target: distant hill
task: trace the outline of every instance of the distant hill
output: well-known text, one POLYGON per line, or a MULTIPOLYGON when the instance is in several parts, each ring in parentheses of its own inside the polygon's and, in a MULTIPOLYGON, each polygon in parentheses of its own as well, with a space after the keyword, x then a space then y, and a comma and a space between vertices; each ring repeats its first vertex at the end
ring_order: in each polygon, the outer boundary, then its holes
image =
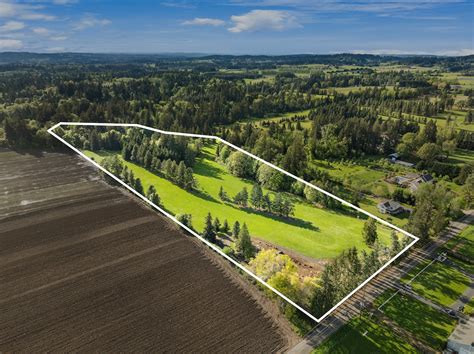
POLYGON ((395 63, 413 65, 432 66, 437 64, 449 67, 453 72, 474 64, 474 55, 458 57, 422 56, 396 55, 392 56, 361 54, 330 54, 324 55, 302 54, 273 56, 259 55, 213 55, 198 53, 173 53, 151 54, 111 54, 89 53, 42 53, 20 52, 1 52, 0 57, 0 65, 10 64, 28 64, 32 65, 43 64, 132 64, 155 63, 180 63, 184 66, 190 66, 194 68, 201 65, 208 68, 213 66, 235 68, 267 68, 276 65, 287 64, 292 65, 317 64, 340 65, 378 65, 384 63, 395 63))

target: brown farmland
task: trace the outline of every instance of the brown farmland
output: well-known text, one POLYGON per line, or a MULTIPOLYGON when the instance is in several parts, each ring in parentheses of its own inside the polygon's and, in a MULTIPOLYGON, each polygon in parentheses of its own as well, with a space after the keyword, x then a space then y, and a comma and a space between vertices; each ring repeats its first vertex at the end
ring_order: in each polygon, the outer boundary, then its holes
POLYGON ((107 185, 98 179, 97 172, 76 156, 52 153, 35 156, 0 149, 0 352, 19 351, 119 351, 252 352, 282 351, 295 341, 286 324, 276 313, 275 309, 248 285, 222 260, 176 228, 172 223, 125 192, 107 185))

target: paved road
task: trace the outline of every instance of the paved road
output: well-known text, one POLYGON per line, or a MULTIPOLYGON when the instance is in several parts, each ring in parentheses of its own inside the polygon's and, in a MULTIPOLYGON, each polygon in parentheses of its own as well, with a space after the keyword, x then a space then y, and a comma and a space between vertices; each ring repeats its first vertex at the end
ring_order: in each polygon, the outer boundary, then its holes
POLYGON ((408 255, 403 258, 399 264, 387 268, 364 287, 356 293, 328 317, 320 323, 299 343, 288 352, 290 353, 309 353, 333 333, 352 318, 358 316, 365 305, 371 303, 380 295, 388 289, 398 288, 400 278, 411 270, 424 260, 434 257, 436 250, 450 239, 459 233, 470 224, 474 224, 474 210, 469 210, 462 218, 456 221, 452 221, 448 227, 439 238, 428 243, 423 248, 416 248, 409 251, 408 255))

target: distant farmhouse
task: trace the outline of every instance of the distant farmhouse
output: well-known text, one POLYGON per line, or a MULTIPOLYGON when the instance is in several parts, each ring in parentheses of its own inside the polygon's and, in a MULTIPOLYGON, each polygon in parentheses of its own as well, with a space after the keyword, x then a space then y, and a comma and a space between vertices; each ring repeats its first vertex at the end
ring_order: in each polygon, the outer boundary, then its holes
POLYGON ((429 174, 422 174, 417 178, 413 180, 409 183, 409 187, 412 191, 416 191, 421 184, 427 183, 429 184, 434 183, 434 181, 433 177, 429 174))
POLYGON ((409 188, 413 192, 418 191, 419 186, 423 184, 431 184, 435 181, 431 174, 426 174, 410 173, 405 175, 392 177, 387 179, 387 182, 397 185, 404 188, 409 188))
POLYGON ((406 211, 406 209, 402 207, 399 203, 393 200, 388 200, 382 202, 377 205, 378 210, 382 213, 384 214, 397 215, 406 211))

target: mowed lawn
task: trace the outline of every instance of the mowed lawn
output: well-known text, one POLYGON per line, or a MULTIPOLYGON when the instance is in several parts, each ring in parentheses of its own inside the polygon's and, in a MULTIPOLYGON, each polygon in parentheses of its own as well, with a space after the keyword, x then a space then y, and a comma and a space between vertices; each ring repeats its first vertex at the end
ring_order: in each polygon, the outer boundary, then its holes
MULTIPOLYGON (((468 277, 453 267, 437 261, 432 264, 411 283, 412 289, 416 292, 424 297, 444 306, 449 307, 457 300, 470 285, 470 281, 468 277)), ((428 261, 421 263, 402 279, 402 281, 407 282, 421 270, 428 265, 428 261)))
MULTIPOLYGON (((326 209, 320 209, 302 201, 295 203, 295 216, 290 219, 275 217, 247 209, 243 209, 229 203, 224 203, 217 197, 221 185, 231 198, 245 186, 250 191, 252 187, 252 183, 230 175, 222 165, 214 161, 215 145, 203 148, 203 156, 198 159, 194 168, 195 177, 198 183, 198 191, 189 192, 139 166, 129 162, 124 163, 133 170, 135 176, 140 178, 145 190, 153 183, 165 208, 174 215, 185 213, 191 214, 193 227, 199 231, 203 230, 205 217, 209 211, 213 217, 217 217, 223 222, 226 218, 231 226, 235 221, 246 222, 252 236, 260 238, 282 247, 291 249, 301 254, 317 259, 325 259, 335 257, 344 250, 354 246, 361 250, 368 249, 363 240, 362 231, 364 220, 326 209)), ((380 224, 378 230, 380 242, 389 244, 391 230, 380 224)), ((97 154, 86 150, 87 155, 99 161, 109 153, 97 154)))
POLYGON ((345 325, 323 342, 321 346, 314 350, 312 354, 327 354, 332 353, 341 354, 352 353, 356 354, 363 353, 385 353, 389 354, 396 353, 417 353, 416 349, 402 339, 397 337, 395 333, 384 326, 376 323, 372 320, 365 318, 355 318, 345 325))
POLYGON ((458 254, 466 258, 470 259, 474 261, 474 225, 471 225, 466 228, 457 236, 449 240, 445 247, 449 248, 453 252, 458 254))
MULTIPOLYGON (((408 331, 415 337, 421 340, 434 349, 442 349, 449 336, 456 326, 456 320, 444 313, 436 310, 430 306, 419 301, 409 296, 399 293, 381 308, 385 315, 402 328, 408 331)), ((392 291, 388 291, 376 300, 375 305, 379 306, 394 293, 392 291)))

